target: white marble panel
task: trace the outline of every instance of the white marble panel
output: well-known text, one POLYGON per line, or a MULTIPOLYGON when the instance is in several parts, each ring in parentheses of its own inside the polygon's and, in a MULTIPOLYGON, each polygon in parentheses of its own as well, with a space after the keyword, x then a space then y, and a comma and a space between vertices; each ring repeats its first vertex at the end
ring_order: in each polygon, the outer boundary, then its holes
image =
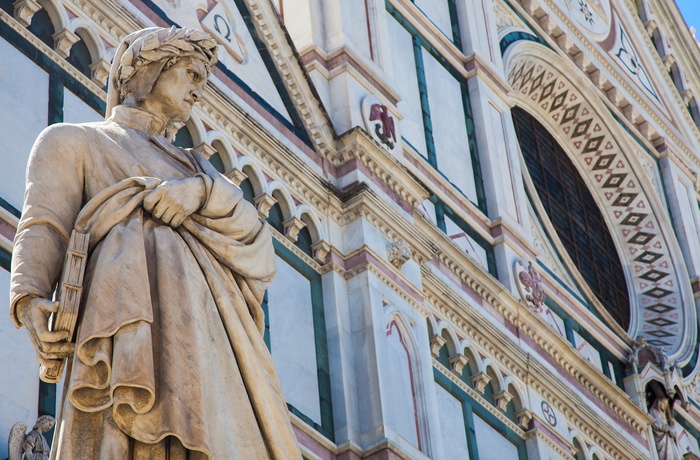
POLYGON ((4 40, 0 38, 0 108, 0 137, 3 143, 3 158, 0 170, 0 197, 18 209, 22 208, 25 186, 25 173, 27 160, 34 141, 41 131, 47 126, 48 106, 48 74, 4 40))
POLYGON ((310 281, 277 256, 276 260, 278 271, 275 279, 268 291, 268 304, 271 352, 286 401, 317 423, 321 423, 314 328, 312 309, 310 281))
POLYGON ((488 270, 488 266, 486 254, 486 251, 473 240, 463 229, 453 222, 450 218, 446 216, 445 221, 446 233, 450 239, 472 257, 478 261, 480 265, 488 270))
POLYGON ((438 169, 474 203, 477 203, 475 184, 463 103, 463 98, 460 84, 443 66, 424 49, 423 58, 435 149, 438 169))
POLYGON ((33 349, 29 341, 28 335, 24 329, 16 329, 11 322, 7 313, 9 309, 9 296, 10 276, 8 272, 0 267, 0 309, 5 317, 0 322, 0 368, 7 371, 0 373, 0 453, 3 459, 7 451, 7 442, 10 429, 15 422, 22 421, 30 426, 36 421, 38 405, 38 389, 39 385, 38 366, 33 349))
POLYGON ((582 356, 592 364, 598 368, 602 372, 603 372, 601 359, 600 354, 595 348, 575 331, 573 331, 574 340, 575 342, 576 348, 582 356))
POLYGON ((516 446, 479 416, 474 413, 474 428, 479 448, 479 460, 519 460, 516 446))
POLYGON ((451 40, 453 39, 451 18, 450 18, 448 2, 447 0, 415 0, 415 3, 432 22, 451 40))
POLYGON ((436 390, 437 404, 440 417, 440 427, 442 434, 443 460, 462 459, 469 460, 468 443, 463 410, 461 402, 440 385, 435 385, 436 390))
POLYGON ((391 388, 388 392, 388 408, 393 417, 393 427, 398 434, 415 446, 418 447, 418 429, 416 417, 416 405, 413 382, 412 367, 407 346, 396 323, 392 323, 389 327, 386 338, 388 343, 389 365, 389 385, 384 388, 391 388))
POLYGON ((84 102, 77 96, 69 90, 65 88, 64 93, 63 121, 67 123, 76 123, 97 122, 105 120, 101 115, 84 102))
POLYGON ((425 138, 425 132, 423 122, 414 55, 412 37, 394 18, 389 16, 387 20, 392 49, 391 54, 395 88, 401 98, 397 106, 404 118, 400 122, 400 129, 402 136, 406 140, 423 155, 427 157, 425 138))

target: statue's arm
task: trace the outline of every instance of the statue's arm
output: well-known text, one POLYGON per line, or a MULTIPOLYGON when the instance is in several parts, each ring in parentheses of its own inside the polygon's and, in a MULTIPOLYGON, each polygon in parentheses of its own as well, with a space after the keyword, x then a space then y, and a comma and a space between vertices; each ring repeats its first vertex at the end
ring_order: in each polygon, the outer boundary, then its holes
POLYGON ((83 158, 85 150, 84 133, 80 126, 60 124, 45 129, 37 139, 30 154, 27 171, 25 201, 13 249, 10 293, 11 297, 10 314, 18 328, 21 322, 17 316, 17 306, 23 299, 38 298, 50 299, 59 276, 67 245, 75 219, 82 205, 84 184, 83 158))

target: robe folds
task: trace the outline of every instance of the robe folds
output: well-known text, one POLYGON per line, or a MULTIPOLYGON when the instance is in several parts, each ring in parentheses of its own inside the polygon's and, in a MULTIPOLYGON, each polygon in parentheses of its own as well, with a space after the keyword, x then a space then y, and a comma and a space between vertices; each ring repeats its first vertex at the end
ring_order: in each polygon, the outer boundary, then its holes
POLYGON ((18 300, 26 296, 51 297, 59 277, 69 236, 73 228, 90 233, 90 248, 84 282, 76 350, 69 369, 51 457, 61 459, 181 458, 198 459, 301 459, 271 357, 263 339, 264 318, 260 303, 276 269, 269 225, 259 219, 255 208, 243 199, 242 191, 220 174, 197 152, 179 149, 151 130, 155 120, 140 110, 117 106, 107 122, 78 125, 59 124, 48 128, 38 138, 30 156, 25 203, 13 251, 11 289, 11 316, 18 300), (143 198, 164 180, 201 176, 206 188, 205 205, 176 229, 163 224, 143 209, 143 198))

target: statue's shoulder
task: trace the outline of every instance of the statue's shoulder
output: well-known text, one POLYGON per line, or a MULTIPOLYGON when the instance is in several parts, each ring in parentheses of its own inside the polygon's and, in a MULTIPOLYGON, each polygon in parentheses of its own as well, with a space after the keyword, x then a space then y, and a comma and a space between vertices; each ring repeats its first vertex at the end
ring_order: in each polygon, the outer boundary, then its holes
POLYGON ((49 142, 62 142, 71 143, 80 140, 81 138, 102 130, 107 124, 107 122, 94 122, 92 123, 82 123, 78 124, 68 123, 57 123, 49 126, 43 130, 37 139, 37 141, 49 142))

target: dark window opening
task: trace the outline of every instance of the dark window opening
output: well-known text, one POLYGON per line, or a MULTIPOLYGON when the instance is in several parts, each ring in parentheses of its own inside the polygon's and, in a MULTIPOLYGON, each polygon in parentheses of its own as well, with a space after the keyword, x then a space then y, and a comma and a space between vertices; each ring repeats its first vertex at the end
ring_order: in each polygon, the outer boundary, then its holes
POLYGON ((191 134, 189 130, 185 125, 176 133, 176 137, 173 145, 183 148, 194 148, 194 141, 191 134))
POLYGON ((550 133, 533 117, 522 109, 515 108, 512 112, 519 143, 529 172, 544 208, 568 254, 591 289, 618 324, 625 329, 629 327, 630 315, 629 297, 621 262, 600 210, 582 178, 569 158, 550 133))
POLYGON ((53 37, 55 30, 49 14, 43 8, 34 14, 28 30, 48 46, 53 49, 53 37))
POLYGON ((83 40, 80 40, 71 47, 70 54, 67 61, 83 74, 89 78, 91 78, 91 71, 90 66, 92 63, 92 59, 88 48, 83 40))

